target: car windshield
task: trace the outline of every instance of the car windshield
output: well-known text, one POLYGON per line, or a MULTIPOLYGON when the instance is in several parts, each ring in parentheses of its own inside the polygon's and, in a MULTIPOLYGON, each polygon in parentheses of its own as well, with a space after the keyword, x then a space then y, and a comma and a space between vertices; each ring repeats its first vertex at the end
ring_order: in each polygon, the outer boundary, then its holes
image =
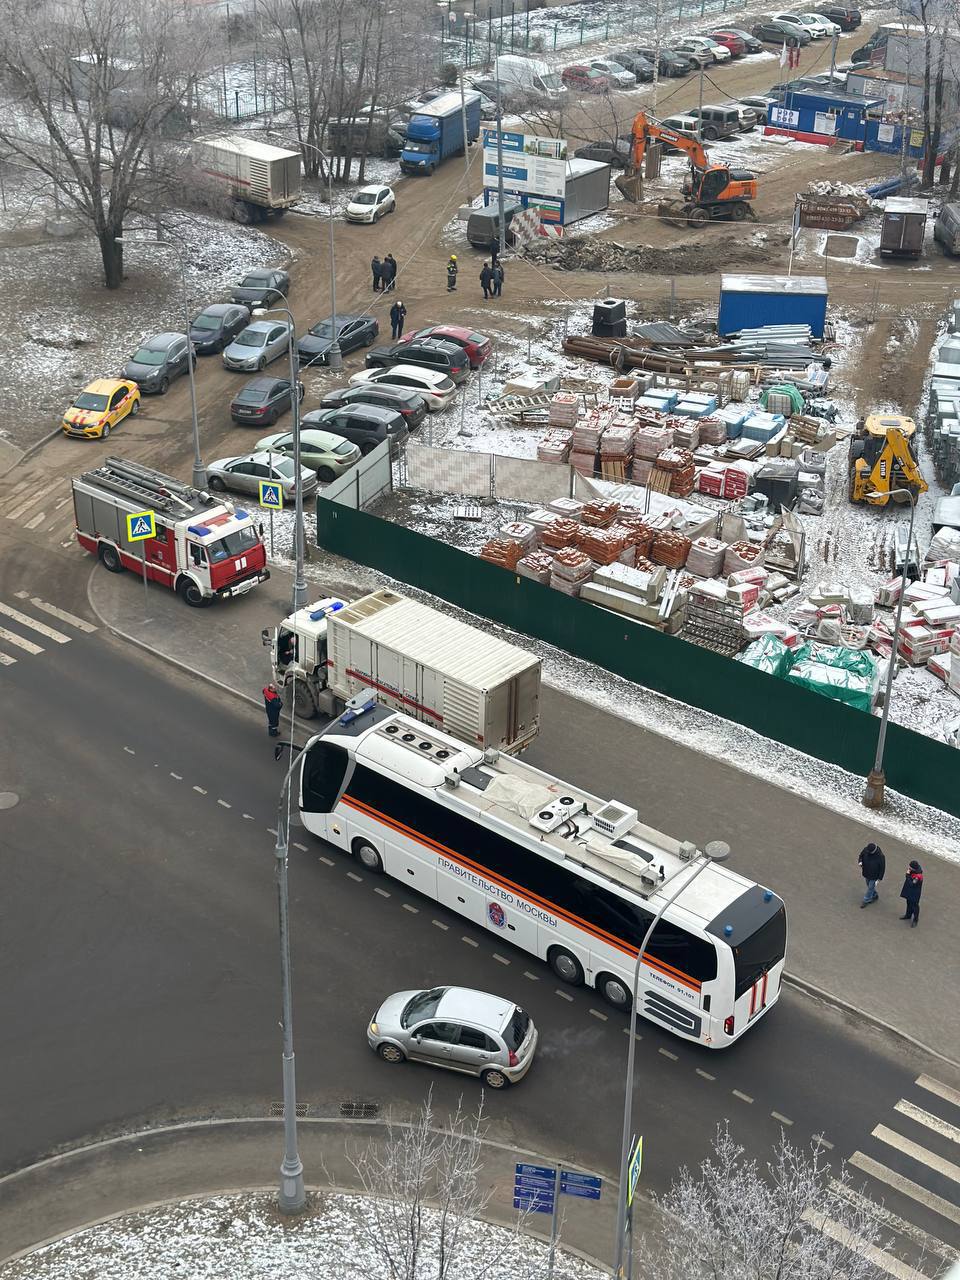
POLYGON ((412 152, 429 152, 432 146, 428 143, 420 143, 414 140, 408 140, 405 149, 412 152))
POLYGON ((239 287, 244 288, 257 289, 265 287, 267 283, 266 279, 257 275, 249 275, 243 279, 239 287))
POLYGON ((221 324, 220 318, 218 317, 201 314, 192 321, 192 327, 198 329, 206 331, 210 331, 219 329, 221 324))
POLYGON ((93 410, 97 411, 106 409, 108 404, 108 398, 106 395, 84 392, 79 395, 74 402, 74 407, 87 410, 93 410))
POLYGON ((344 440, 343 442, 332 449, 332 453, 339 455, 346 455, 351 453, 357 448, 352 442, 344 440))
POLYGON ((231 556, 243 554, 253 549, 258 544, 258 538, 253 526, 248 526, 226 535, 216 542, 205 544, 208 555, 211 562, 216 562, 231 556))
POLYGON ((241 333, 235 340, 238 345, 256 347, 265 345, 267 338, 267 334, 263 331, 259 331, 248 328, 241 333))
POLYGON ((362 191, 356 194, 353 203, 361 205, 369 205, 375 203, 377 193, 373 192, 362 191))
POLYGON ((527 1034, 530 1023, 530 1017, 525 1011, 517 1007, 508 1025, 504 1030, 504 1036, 508 1049, 515 1051, 521 1046, 527 1034))
POLYGON ((402 1011, 400 1019, 401 1025, 406 1028, 417 1022, 434 1016, 444 993, 445 988, 437 988, 417 993, 407 1004, 402 1011))
POLYGON ((132 362, 152 366, 159 366, 164 362, 167 356, 166 352, 152 349, 147 347, 141 347, 132 358, 132 362))
POLYGON ((319 337, 332 337, 333 327, 330 321, 321 321, 310 329, 310 334, 319 337))

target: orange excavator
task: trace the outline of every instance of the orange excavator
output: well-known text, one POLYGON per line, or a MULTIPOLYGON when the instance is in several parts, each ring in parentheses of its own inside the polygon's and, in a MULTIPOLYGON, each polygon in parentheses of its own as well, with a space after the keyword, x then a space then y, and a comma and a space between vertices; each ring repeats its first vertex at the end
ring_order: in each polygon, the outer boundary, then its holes
POLYGON ((635 202, 640 199, 642 166, 648 143, 660 142, 689 156, 691 168, 682 188, 682 199, 660 207, 659 214, 672 220, 680 220, 693 227, 712 220, 732 220, 757 219, 751 203, 757 197, 757 176, 749 171, 711 163, 701 142, 640 112, 635 117, 631 131, 630 157, 623 175, 617 178, 616 186, 626 198, 635 202))

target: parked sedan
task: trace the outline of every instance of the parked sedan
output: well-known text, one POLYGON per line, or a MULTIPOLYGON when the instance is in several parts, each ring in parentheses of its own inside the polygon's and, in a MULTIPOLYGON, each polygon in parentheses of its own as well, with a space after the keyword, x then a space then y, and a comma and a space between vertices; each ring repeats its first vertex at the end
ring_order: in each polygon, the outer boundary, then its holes
POLYGON ((716 33, 710 33, 714 38, 719 39, 721 35, 726 34, 732 35, 737 37, 743 42, 745 53, 750 54, 762 52, 762 44, 759 40, 744 29, 734 28, 725 28, 716 33))
POLYGON ((422 395, 410 388, 379 384, 367 384, 354 387, 345 387, 325 393, 320 402, 321 409, 337 408, 352 404, 369 404, 390 409, 402 415, 410 431, 420 426, 428 411, 427 403, 422 395))
POLYGON ((398 364, 385 369, 363 369, 350 378, 351 387, 370 384, 399 386, 414 390, 425 398, 429 412, 438 412, 446 408, 455 395, 456 387, 453 381, 447 376, 416 365, 398 364))
POLYGON ((596 161, 608 164, 614 169, 625 169, 629 163, 630 153, 630 145, 619 139, 614 141, 598 141, 589 143, 576 149, 574 153, 575 157, 596 161))
POLYGON ((812 39, 821 39, 826 35, 826 31, 821 28, 818 22, 808 19, 805 15, 791 11, 780 11, 772 15, 773 20, 790 23, 808 32, 812 39))
POLYGON ((672 48, 662 48, 658 50, 651 46, 637 48, 639 54, 653 63, 659 60, 659 76, 681 77, 687 75, 693 68, 695 64, 689 57, 677 52, 672 48))
POLYGON ((359 404, 352 404, 342 408, 311 412, 303 416, 302 425, 332 432, 357 445, 364 456, 370 452, 382 441, 389 440, 394 450, 406 441, 409 433, 405 421, 401 415, 383 407, 359 404))
POLYGON ((273 360, 284 354, 289 348, 291 327, 288 321, 264 321, 255 322, 247 326, 223 352, 222 359, 226 368, 244 371, 261 371, 273 360))
POLYGON ((746 52, 746 47, 742 38, 734 32, 726 30, 717 30, 717 31, 705 33, 708 38, 727 48, 733 58, 738 58, 746 52))
POLYGON ((812 38, 809 32, 794 23, 771 19, 764 19, 753 25, 752 32, 753 36, 762 42, 778 45, 785 44, 789 47, 805 46, 810 43, 812 38))
MULTIPOLYGON (((374 316, 366 315, 338 313, 336 328, 341 354, 345 355, 359 348, 371 346, 379 334, 379 322, 374 316)), ((333 317, 327 317, 313 326, 297 342, 297 353, 300 367, 327 364, 334 333, 333 317)))
MULTIPOLYGON (((246 455, 224 458, 207 465, 207 484, 211 490, 218 491, 229 489, 259 497, 259 482, 272 481, 280 484, 285 502, 294 500, 296 484, 296 470, 292 459, 271 457, 268 453, 258 451, 246 455)), ((315 494, 318 483, 315 471, 301 464, 301 481, 303 496, 315 494)))
MULTIPOLYGON (((292 406, 291 383, 289 379, 261 376, 250 380, 236 395, 230 405, 231 418, 239 425, 273 425, 282 413, 289 411, 292 406)), ((297 387, 298 402, 302 402, 304 394, 304 385, 298 382, 297 387)))
MULTIPOLYGON (((362 455, 360 449, 356 444, 328 431, 305 428, 300 431, 300 451, 301 465, 315 471, 319 480, 328 483, 356 464, 362 455)), ((254 446, 258 452, 277 453, 292 458, 295 452, 293 434, 281 433, 264 437, 254 446)))
POLYGON ((631 90, 635 88, 637 83, 637 78, 634 73, 618 62, 605 59, 593 59, 590 64, 591 68, 605 74, 614 88, 622 90, 631 90))
POLYGON ((584 64, 576 64, 563 69, 561 76, 562 83, 569 88, 577 91, 595 94, 604 94, 610 91, 610 80, 605 74, 584 64))
POLYGON ((368 368, 388 367, 397 363, 421 365, 445 375, 457 383, 465 381, 470 371, 470 362, 463 348, 456 344, 437 339, 412 339, 409 343, 401 341, 375 348, 366 354, 365 361, 368 368))
POLYGON ((730 50, 709 37, 697 36, 690 36, 674 44, 673 49, 692 58, 698 58, 704 66, 730 61, 732 56, 730 50))
POLYGON ((290 278, 288 272, 277 269, 260 269, 248 273, 232 290, 231 299, 234 303, 244 304, 251 308, 258 307, 268 307, 286 299, 290 286, 290 278))
POLYGON ((218 353, 235 338, 250 321, 251 315, 249 308, 238 304, 214 304, 206 308, 190 321, 189 337, 198 354, 218 353))
POLYGON ((368 185, 358 190, 348 204, 345 211, 346 220, 350 222, 363 223, 376 223, 384 215, 396 211, 396 198, 390 186, 376 185, 368 185))
POLYGON ((141 394, 137 383, 127 380, 97 379, 79 393, 65 412, 61 424, 64 434, 69 437, 106 439, 110 433, 124 418, 136 416, 140 408, 141 394))
POLYGON ((650 82, 653 78, 654 69, 653 62, 637 52, 624 50, 625 51, 616 51, 613 55, 614 60, 634 74, 638 82, 650 82))
POLYGON ((466 352, 472 369, 480 367, 488 358, 492 350, 491 340, 484 335, 463 326, 442 324, 429 326, 418 330, 400 339, 402 343, 429 338, 441 339, 458 345, 466 352))
POLYGON ((494 995, 462 987, 439 987, 428 990, 406 990, 391 995, 380 1006, 367 1027, 368 1044, 384 1061, 395 1065, 411 1059, 480 1078, 487 1089, 502 1089, 523 1079, 534 1062, 539 1033, 528 1014, 516 1004, 494 995))
POLYGON ((121 377, 136 382, 142 392, 149 393, 165 394, 172 379, 188 372, 188 359, 196 367, 196 357, 184 333, 162 332, 146 340, 121 369, 121 377))
POLYGON ((839 24, 819 13, 805 11, 798 15, 809 27, 813 33, 814 28, 819 27, 825 37, 830 38, 841 33, 841 28, 839 24))

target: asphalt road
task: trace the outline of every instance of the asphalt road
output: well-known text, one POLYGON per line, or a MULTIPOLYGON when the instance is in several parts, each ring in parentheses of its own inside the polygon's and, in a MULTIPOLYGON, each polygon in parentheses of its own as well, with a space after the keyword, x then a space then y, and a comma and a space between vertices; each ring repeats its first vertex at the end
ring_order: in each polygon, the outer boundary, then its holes
MULTIPOLYGON (((280 1096, 279 997, 273 843, 279 771, 259 715, 106 636, 55 623, 70 639, 0 670, 6 731, 0 753, 0 790, 20 797, 1 813, 0 1023, 6 1031, 0 1109, 3 1170, 103 1133, 198 1114, 259 1114, 280 1096)), ((383 994, 399 987, 450 981, 498 991, 524 1003, 542 1029, 542 1049, 533 1072, 519 1089, 486 1099, 492 1137, 611 1172, 616 1169, 626 1043, 625 1023, 585 991, 560 990, 546 967, 395 884, 362 874, 336 853, 295 831, 291 862, 298 1079, 312 1113, 336 1115, 340 1102, 357 1098, 404 1110, 420 1103, 431 1084, 440 1109, 480 1095, 474 1082, 412 1066, 388 1067, 368 1052, 364 1023, 383 994)), ((913 1161, 870 1136, 902 1098, 926 1099, 913 1082, 924 1071, 957 1087, 945 1068, 790 992, 771 1016, 723 1053, 694 1049, 645 1024, 638 1050, 637 1124, 645 1136, 645 1186, 661 1190, 679 1165, 700 1160, 717 1123, 729 1119, 733 1133, 752 1152, 764 1157, 784 1126, 798 1143, 822 1132, 839 1156, 859 1151, 914 1179, 913 1161)), ((941 1240, 951 1241, 949 1222, 906 1198, 897 1212, 941 1240)), ((956 1185, 948 1173, 924 1172, 927 1191, 952 1203, 956 1185)), ((956 1140, 942 1134, 925 1134, 925 1145, 949 1161, 956 1140)), ((0 576, 3 598, 21 575, 11 570, 0 576)))

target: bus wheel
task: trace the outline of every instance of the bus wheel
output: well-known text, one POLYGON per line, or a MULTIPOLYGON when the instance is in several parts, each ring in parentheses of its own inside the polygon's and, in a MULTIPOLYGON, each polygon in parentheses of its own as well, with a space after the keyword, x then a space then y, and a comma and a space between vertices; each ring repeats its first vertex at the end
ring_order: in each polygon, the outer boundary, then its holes
POLYGON ((616 1009, 628 1013, 632 1003, 632 997, 631 993, 620 979, 607 973, 601 973, 596 980, 596 987, 603 999, 616 1009))
POLYGON ((547 957, 549 965, 558 978, 571 985, 580 986, 584 981, 584 973, 581 963, 568 951, 558 946, 550 950, 547 957))
POLYGON ((384 869, 382 859, 378 851, 369 843, 363 840, 355 840, 352 846, 353 854, 365 869, 375 874, 382 874, 384 869))

